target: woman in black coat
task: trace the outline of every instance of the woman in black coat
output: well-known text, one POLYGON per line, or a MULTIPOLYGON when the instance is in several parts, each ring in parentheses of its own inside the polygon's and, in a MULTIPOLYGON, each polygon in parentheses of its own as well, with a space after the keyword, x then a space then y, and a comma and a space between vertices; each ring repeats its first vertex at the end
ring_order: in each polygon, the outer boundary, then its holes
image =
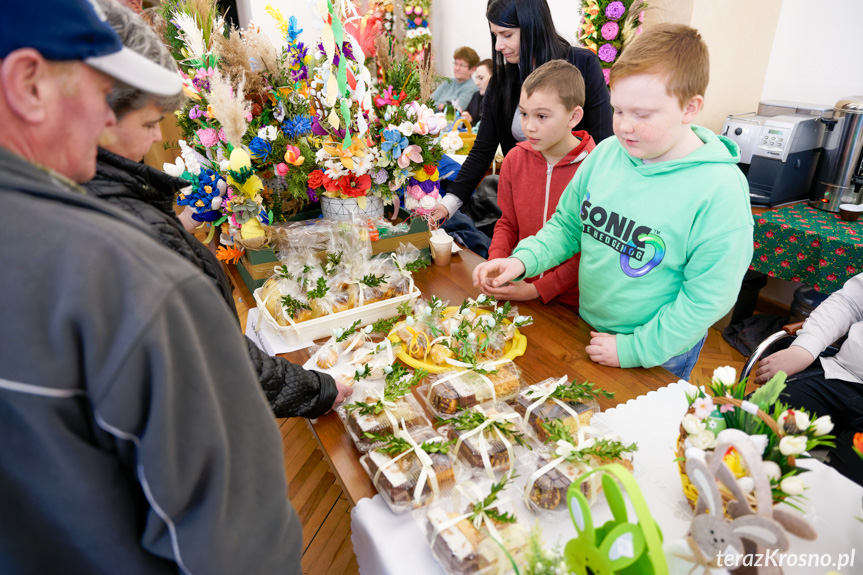
MULTIPOLYGON (((236 315, 231 285, 221 264, 205 245, 186 231, 173 211, 174 194, 190 184, 140 162, 153 143, 161 141, 160 120, 182 104, 182 96, 164 99, 157 98, 133 88, 117 85, 109 97, 109 102, 119 121, 105 131, 98 154, 96 177, 85 186, 89 193, 108 202, 142 223, 155 240, 187 260, 209 277, 229 308, 236 315)), ((249 355, 262 387, 275 415, 279 417, 299 416, 313 418, 322 415, 343 401, 353 390, 337 384, 329 374, 304 369, 281 358, 267 356, 246 336, 249 355)), ((154 34, 144 34, 129 21, 127 30, 121 21, 111 23, 127 46, 169 69, 176 71, 176 65, 167 50, 154 34)), ((124 14, 118 12, 111 16, 119 18, 124 14)))
POLYGON ((536 68, 553 59, 565 59, 577 67, 584 78, 586 90, 586 100, 583 119, 574 129, 587 131, 597 143, 612 135, 612 112, 609 93, 597 55, 586 49, 572 46, 556 32, 549 8, 546 0, 488 0, 487 14, 494 51, 492 77, 484 98, 479 130, 473 147, 454 181, 447 187, 447 195, 432 213, 433 218, 440 219, 454 215, 460 206, 468 201, 493 160, 499 144, 505 156, 519 141, 524 141, 517 112, 522 82, 536 68))

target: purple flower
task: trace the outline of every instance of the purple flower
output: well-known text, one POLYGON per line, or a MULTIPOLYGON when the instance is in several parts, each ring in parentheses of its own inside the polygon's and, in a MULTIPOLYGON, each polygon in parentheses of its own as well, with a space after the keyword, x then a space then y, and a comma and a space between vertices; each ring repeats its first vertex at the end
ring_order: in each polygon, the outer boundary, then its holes
POLYGON ((199 118, 203 116, 204 112, 200 109, 198 105, 194 105, 189 111, 188 115, 190 119, 194 120, 199 118))
POLYGON ((439 188, 439 181, 426 180, 419 183, 420 188, 427 194, 432 192, 439 188))
POLYGON ((617 49, 611 44, 606 43, 601 46, 598 51, 598 55, 599 59, 605 62, 613 62, 617 55, 617 49))
POLYGON ((323 127, 320 123, 318 117, 313 117, 312 122, 311 130, 314 135, 321 136, 325 136, 329 134, 323 127))
POLYGON ((619 25, 615 22, 606 22, 601 28, 601 33, 603 38, 608 41, 614 40, 617 36, 619 32, 619 25))
POLYGON ((307 195, 309 199, 312 203, 319 201, 319 198, 314 189, 308 188, 307 191, 307 195))
POLYGON ((372 178, 376 185, 380 185, 384 184, 388 180, 388 175, 387 171, 383 168, 382 168, 372 174, 372 178))
POLYGON ((353 53, 351 44, 348 42, 343 42, 342 48, 342 52, 346 58, 356 61, 353 53))
POLYGON ((622 1, 617 0, 611 3, 606 7, 605 14, 607 18, 613 20, 618 20, 626 12, 626 8, 622 1))

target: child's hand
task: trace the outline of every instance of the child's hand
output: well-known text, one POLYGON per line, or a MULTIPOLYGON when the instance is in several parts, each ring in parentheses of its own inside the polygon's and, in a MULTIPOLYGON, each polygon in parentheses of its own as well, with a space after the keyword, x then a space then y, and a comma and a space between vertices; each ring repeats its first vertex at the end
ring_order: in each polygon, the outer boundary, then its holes
POLYGON ((516 282, 514 283, 507 283, 499 287, 495 287, 485 286, 481 288, 482 293, 493 296, 499 300, 524 301, 536 299, 540 296, 537 289, 532 283, 524 282, 516 282))
POLYGON ((809 351, 802 347, 793 345, 788 348, 777 352, 768 356, 760 361, 759 367, 756 372, 756 383, 760 385, 765 383, 771 379, 778 371, 784 371, 790 376, 802 371, 816 360, 809 351))
POLYGON ((498 258, 478 265, 473 271, 473 285, 482 289, 495 288, 499 288, 511 280, 524 274, 525 270, 524 264, 516 258, 498 258))
POLYGON ((585 349, 591 360, 601 365, 613 367, 620 367, 620 363, 618 357, 616 347, 616 335, 591 331, 591 340, 589 345, 585 349))

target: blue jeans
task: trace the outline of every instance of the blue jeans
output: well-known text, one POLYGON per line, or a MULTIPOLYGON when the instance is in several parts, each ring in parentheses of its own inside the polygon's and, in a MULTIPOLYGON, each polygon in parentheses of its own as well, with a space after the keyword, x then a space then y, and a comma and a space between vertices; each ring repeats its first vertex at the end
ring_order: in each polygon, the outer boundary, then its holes
POLYGON ((692 370, 697 362, 701 350, 706 339, 706 333, 705 336, 690 350, 670 359, 661 366, 663 368, 684 380, 688 380, 692 370))

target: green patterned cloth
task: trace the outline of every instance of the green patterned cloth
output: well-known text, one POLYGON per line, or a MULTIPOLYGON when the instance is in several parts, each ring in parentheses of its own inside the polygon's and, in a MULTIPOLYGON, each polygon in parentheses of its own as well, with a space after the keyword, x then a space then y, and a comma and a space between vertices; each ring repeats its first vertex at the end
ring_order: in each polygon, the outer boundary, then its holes
POLYGON ((863 221, 853 222, 842 221, 839 215, 815 209, 802 202, 755 215, 754 254, 750 269, 781 279, 809 284, 822 293, 831 293, 841 288, 845 281, 863 270, 863 221))

